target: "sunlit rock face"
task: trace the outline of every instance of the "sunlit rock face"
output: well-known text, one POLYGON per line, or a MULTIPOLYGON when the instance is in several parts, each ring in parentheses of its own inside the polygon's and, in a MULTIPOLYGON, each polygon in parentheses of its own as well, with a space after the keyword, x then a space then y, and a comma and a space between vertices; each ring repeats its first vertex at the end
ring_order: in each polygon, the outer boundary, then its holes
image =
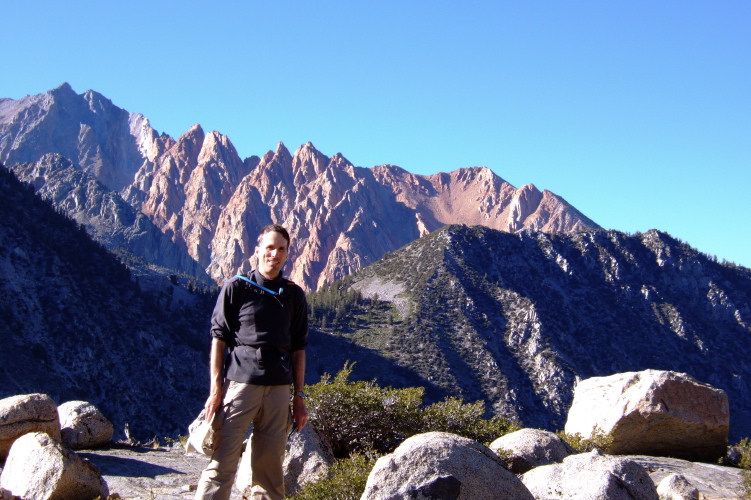
POLYGON ((281 223, 289 229, 294 241, 287 274, 307 289, 313 289, 365 267, 384 255, 447 224, 482 225, 507 232, 528 228, 549 232, 568 232, 599 227, 558 196, 529 184, 517 189, 485 167, 462 168, 451 172, 425 176, 412 174, 397 166, 356 167, 340 153, 328 157, 308 142, 292 153, 282 144, 263 155, 242 159, 228 137, 195 125, 176 140, 153 129, 144 116, 118 108, 110 100, 91 90, 79 95, 66 83, 46 93, 17 100, 0 99, 0 160, 9 166, 21 163, 34 163, 50 152, 61 155, 140 211, 175 245, 195 262, 179 264, 178 270, 195 275, 193 268, 203 268, 217 282, 249 268, 258 229, 269 223, 281 223))

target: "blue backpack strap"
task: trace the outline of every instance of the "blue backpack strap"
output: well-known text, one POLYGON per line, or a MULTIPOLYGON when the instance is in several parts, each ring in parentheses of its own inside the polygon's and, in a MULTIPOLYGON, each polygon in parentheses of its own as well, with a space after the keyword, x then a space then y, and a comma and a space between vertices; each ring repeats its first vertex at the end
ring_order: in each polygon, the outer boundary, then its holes
POLYGON ((237 274, 235 277, 247 282, 256 287, 269 293, 273 295, 280 295, 284 293, 284 287, 280 288, 278 292, 273 291, 244 276, 237 274))
MULTIPOLYGON (((284 294, 286 288, 280 287, 278 293, 265 287, 246 277, 236 273, 235 277, 244 281, 246 281, 252 285, 257 287, 264 291, 269 293, 272 295, 280 296, 287 299, 286 301, 289 305, 290 310, 293 317, 295 313, 295 302, 291 294, 284 294)), ((284 280, 290 288, 294 287, 296 282, 288 280, 284 280)))

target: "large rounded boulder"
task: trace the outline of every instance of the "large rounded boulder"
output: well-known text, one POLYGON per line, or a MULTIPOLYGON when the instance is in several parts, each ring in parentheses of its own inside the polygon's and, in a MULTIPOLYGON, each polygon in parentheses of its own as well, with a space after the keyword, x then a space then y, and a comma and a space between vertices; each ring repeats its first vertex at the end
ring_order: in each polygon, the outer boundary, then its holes
POLYGON ((0 477, 0 485, 13 494, 27 500, 92 500, 96 498, 106 498, 109 494, 108 485, 95 465, 63 447, 59 441, 42 432, 32 432, 18 438, 12 446, 0 477))
POLYGON ((0 399, 0 461, 5 460, 11 447, 17 438, 31 432, 43 432, 48 434, 52 437, 59 440, 61 436, 61 430, 56 403, 48 396, 44 394, 26 394, 0 399))
POLYGON ((637 463, 624 457, 602 455, 597 449, 592 452, 568 456, 562 463, 538 467, 522 475, 523 482, 535 498, 549 500, 659 500, 654 484, 646 470, 637 463))
POLYGON ((465 499, 480 500, 534 500, 533 496, 515 475, 505 468, 497 455, 488 448, 472 440, 449 433, 430 432, 413 436, 406 440, 391 454, 379 458, 369 476, 361 500, 409 500, 430 499, 453 500, 465 499))
POLYGON ((111 440, 114 430, 113 425, 96 406, 84 401, 70 401, 58 406, 61 429, 61 435, 62 443, 71 449, 90 449, 107 445, 111 440))
POLYGON ((599 431, 612 437, 612 444, 607 445, 603 451, 611 454, 664 456, 696 461, 715 462, 726 453, 729 428, 729 404, 727 395, 724 391, 699 382, 687 374, 668 371, 647 370, 640 372, 628 372, 605 377, 594 377, 582 381, 576 386, 573 400, 565 427, 566 434, 579 434, 587 439, 599 431))
MULTIPOLYGON (((312 425, 306 425, 301 432, 293 432, 287 443, 283 467, 284 471, 285 490, 289 496, 296 493, 306 484, 314 482, 327 476, 330 468, 335 462, 333 452, 321 435, 312 425)), ((242 456, 235 484, 244 497, 252 498, 252 484, 251 453, 250 446, 246 446, 242 456)))
POLYGON ((505 435, 497 439, 490 445, 490 449, 495 452, 503 459, 510 463, 510 469, 515 474, 522 474, 536 467, 561 462, 567 457, 575 452, 570 446, 554 433, 538 429, 525 428, 505 435))

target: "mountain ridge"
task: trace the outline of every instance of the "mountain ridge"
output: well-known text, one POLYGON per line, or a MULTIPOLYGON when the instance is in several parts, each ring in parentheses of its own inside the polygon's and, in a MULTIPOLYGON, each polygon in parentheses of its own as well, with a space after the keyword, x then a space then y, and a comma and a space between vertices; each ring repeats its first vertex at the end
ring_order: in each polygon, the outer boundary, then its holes
POLYGON ((176 139, 157 132, 143 115, 122 110, 105 97, 91 90, 79 95, 66 83, 50 92, 0 103, 0 160, 9 165, 38 162, 48 152, 61 154, 141 211, 176 245, 184 250, 217 282, 249 267, 256 232, 267 223, 282 223, 290 229, 295 241, 290 277, 307 289, 315 289, 377 260, 380 256, 448 223, 482 224, 509 231, 530 227, 546 231, 573 231, 600 227, 559 196, 530 184, 516 189, 486 167, 474 167, 424 177, 394 166, 356 167, 340 153, 327 157, 308 142, 291 154, 282 142, 263 155, 241 159, 229 138, 217 132, 206 133, 196 124, 176 139))
MULTIPOLYGON (((732 436, 737 438, 751 434, 751 400, 746 382, 750 369, 742 353, 748 352, 751 329, 751 269, 721 264, 667 234, 654 230, 633 235, 602 230, 565 234, 526 230, 513 234, 481 226, 447 226, 386 255, 377 262, 333 285, 341 296, 356 290, 365 298, 360 315, 370 312, 372 319, 323 327, 324 346, 329 340, 337 346, 336 353, 320 352, 315 345, 309 357, 314 374, 333 366, 341 366, 348 355, 381 356, 385 364, 357 367, 355 375, 397 386, 424 385, 433 400, 452 394, 467 400, 484 400, 490 412, 519 418, 528 426, 560 430, 578 379, 652 368, 684 372, 726 391, 730 397, 732 436), (378 314, 371 301, 383 304, 378 314)), ((320 327, 322 311, 319 307, 314 324, 320 327)), ((310 300, 316 307, 319 301, 314 293, 310 300)))

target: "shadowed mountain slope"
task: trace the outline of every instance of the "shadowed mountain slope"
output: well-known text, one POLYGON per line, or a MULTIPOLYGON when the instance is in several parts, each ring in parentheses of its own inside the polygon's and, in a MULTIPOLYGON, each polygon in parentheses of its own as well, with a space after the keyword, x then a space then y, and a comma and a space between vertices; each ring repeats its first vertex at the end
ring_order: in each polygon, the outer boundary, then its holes
POLYGON ((134 435, 140 439, 185 433, 187 425, 201 409, 208 385, 208 320, 215 295, 191 293, 162 277, 147 286, 147 276, 133 279, 128 269, 102 246, 91 239, 81 226, 62 215, 4 168, 0 168, 0 298, 0 337, 3 347, 0 351, 0 397, 37 392, 49 394, 58 404, 71 400, 82 399, 97 405, 116 426, 116 438, 122 437, 123 425, 128 422, 134 435))
POLYGON ((210 278, 184 248, 176 244, 158 228, 142 213, 137 211, 115 192, 109 190, 92 176, 76 168, 70 160, 58 154, 46 154, 38 162, 14 164, 11 168, 19 179, 35 187, 37 193, 70 218, 81 224, 94 239, 113 251, 130 253, 146 262, 170 269, 181 270, 187 274, 209 283, 210 278))
POLYGON ((358 290, 364 301, 346 317, 336 317, 335 308, 324 307, 323 292, 310 297, 318 325, 324 324, 324 350, 329 336, 350 345, 350 352, 311 354, 311 371, 323 369, 316 356, 337 368, 358 349, 381 356, 400 369, 398 378, 389 367, 357 366, 356 375, 396 385, 426 385, 434 398, 455 394, 469 401, 485 400, 494 413, 516 416, 529 426, 562 429, 577 379, 652 368, 684 372, 729 392, 732 434, 736 437, 751 435, 751 398, 746 381, 751 377, 751 365, 744 354, 751 350, 751 269, 721 264, 664 233, 654 231, 630 236, 613 230, 554 235, 526 230, 515 235, 483 227, 448 226, 404 247, 331 287, 341 296, 358 290))

